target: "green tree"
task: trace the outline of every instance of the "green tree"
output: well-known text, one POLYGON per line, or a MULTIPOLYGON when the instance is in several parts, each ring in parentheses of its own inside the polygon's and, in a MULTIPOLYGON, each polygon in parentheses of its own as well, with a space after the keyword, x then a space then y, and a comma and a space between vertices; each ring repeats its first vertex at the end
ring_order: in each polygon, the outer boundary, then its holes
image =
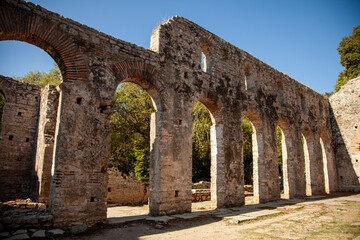
POLYGON ((360 74, 360 26, 354 27, 352 35, 343 38, 339 45, 337 49, 340 55, 341 61, 340 59, 341 64, 345 67, 345 70, 339 74, 335 87, 335 91, 340 90, 341 86, 345 85, 348 80, 358 77, 360 74))
POLYGON ((212 124, 211 118, 210 114, 205 106, 200 102, 196 102, 193 108, 192 113, 193 130, 192 147, 192 161, 193 165, 192 176, 192 182, 206 181, 210 181, 211 152, 210 141, 210 128, 212 124))
POLYGON ((253 130, 252 125, 249 119, 245 116, 244 117, 242 121, 243 142, 243 154, 244 168, 244 172, 245 184, 253 184, 252 176, 253 174, 253 165, 252 144, 252 138, 253 130))
POLYGON ((149 176, 150 148, 150 117, 154 109, 150 98, 146 91, 142 90, 138 85, 130 83, 124 83, 119 86, 115 93, 114 101, 115 99, 114 111, 110 123, 112 132, 111 139, 111 156, 109 166, 118 168, 123 173, 136 176, 140 178, 145 178, 149 176))
POLYGON ((31 71, 24 76, 20 77, 16 77, 15 79, 22 82, 25 82, 43 87, 49 84, 57 86, 61 83, 61 74, 59 69, 57 65, 55 64, 54 63, 54 68, 50 69, 48 73, 41 72, 37 71, 31 71))

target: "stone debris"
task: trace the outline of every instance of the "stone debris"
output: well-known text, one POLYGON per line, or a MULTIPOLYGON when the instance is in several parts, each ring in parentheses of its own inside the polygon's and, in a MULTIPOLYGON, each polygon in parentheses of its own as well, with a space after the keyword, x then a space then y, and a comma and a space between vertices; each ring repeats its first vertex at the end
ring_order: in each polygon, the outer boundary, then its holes
POLYGON ((70 228, 70 232, 74 234, 85 232, 87 229, 88 228, 86 224, 81 224, 79 225, 73 226, 70 228))
POLYGON ((13 233, 13 235, 26 234, 27 232, 28 231, 24 229, 20 229, 16 231, 13 233))
POLYGON ((54 230, 49 230, 48 233, 55 235, 63 235, 64 234, 64 230, 60 229, 52 229, 54 230))
POLYGON ((29 234, 18 234, 20 235, 15 235, 9 238, 4 239, 6 240, 16 240, 27 239, 31 238, 27 235, 29 234))
POLYGON ((34 232, 32 236, 32 238, 38 237, 36 238, 42 238, 46 237, 46 235, 45 230, 39 230, 35 232, 34 232))

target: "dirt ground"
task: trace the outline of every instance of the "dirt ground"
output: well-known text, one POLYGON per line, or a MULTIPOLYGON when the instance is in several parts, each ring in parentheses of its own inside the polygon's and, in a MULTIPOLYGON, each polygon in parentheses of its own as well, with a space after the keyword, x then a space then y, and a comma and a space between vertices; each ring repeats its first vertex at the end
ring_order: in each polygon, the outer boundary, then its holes
MULTIPOLYGON (((196 218, 191 218, 191 214, 183 215, 183 218, 176 218, 161 224, 155 221, 140 221, 118 225, 107 225, 90 229, 81 235, 64 237, 63 239, 79 240, 82 239, 93 240, 116 239, 150 239, 167 239, 206 240, 219 239, 223 240, 238 239, 353 239, 360 240, 360 194, 354 194, 356 195, 336 196, 319 199, 315 197, 290 201, 279 201, 265 204, 255 205, 249 205, 239 208, 233 208, 218 210, 209 210, 208 203, 203 203, 193 204, 193 215, 200 211, 206 212, 208 214, 198 214, 196 218)), ((146 206, 133 211, 134 215, 139 212, 146 213, 146 206)))

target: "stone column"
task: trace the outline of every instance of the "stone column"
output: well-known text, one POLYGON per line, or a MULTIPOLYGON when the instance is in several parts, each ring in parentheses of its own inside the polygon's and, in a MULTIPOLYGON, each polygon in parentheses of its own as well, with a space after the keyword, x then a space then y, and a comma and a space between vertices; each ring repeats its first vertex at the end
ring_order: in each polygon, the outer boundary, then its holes
MULTIPOLYGON (((238 206, 242 206, 245 202, 244 189, 244 177, 242 144, 241 129, 238 128, 241 127, 241 123, 236 122, 226 121, 223 128, 224 128, 223 141, 224 142, 223 147, 224 154, 223 159, 223 171, 218 172, 218 177, 224 178, 223 186, 218 184, 218 187, 224 187, 224 200, 223 205, 219 205, 219 207, 238 206)), ((222 162, 218 161, 218 165, 222 162)), ((240 117, 237 119, 241 119, 240 117)))
POLYGON ((52 167, 52 178, 50 198, 50 207, 51 211, 54 216, 54 222, 55 226, 66 226, 84 223, 88 225, 92 225, 99 222, 105 222, 106 218, 106 205, 107 165, 110 155, 110 128, 106 113, 98 101, 96 97, 98 89, 91 88, 87 82, 64 82, 59 86, 60 92, 60 97, 55 136, 55 142, 54 155, 52 167))
POLYGON ((263 190, 263 196, 260 195, 260 201, 270 201, 280 199, 280 188, 279 171, 277 159, 277 143, 276 132, 276 126, 268 120, 264 118, 263 122, 264 126, 263 128, 264 146, 264 158, 265 178, 264 180, 265 186, 262 186, 263 190))
POLYGON ((39 202, 42 202, 48 204, 49 200, 51 179, 52 178, 51 173, 53 153, 55 132, 56 118, 58 107, 58 93, 55 87, 50 85, 48 85, 41 90, 41 94, 40 111, 37 144, 36 156, 35 163, 35 172, 38 184, 36 196, 39 202))
POLYGON ((210 129, 211 153, 211 198, 212 206, 219 208, 224 207, 225 203, 225 180, 224 161, 223 136, 223 123, 213 124, 210 129))
POLYGON ((191 149, 192 143, 192 124, 191 111, 192 107, 191 103, 182 99, 174 93, 174 99, 169 99, 166 106, 167 110, 162 112, 158 112, 152 115, 151 126, 155 131, 151 130, 151 139, 152 147, 151 151, 150 180, 150 188, 149 193, 150 201, 149 205, 151 214, 158 215, 172 214, 182 212, 191 212, 192 164, 192 153, 191 149))
POLYGON ((322 148, 320 142, 320 137, 318 133, 317 133, 313 135, 315 140, 314 143, 314 158, 316 166, 316 189, 314 189, 313 194, 325 194, 325 187, 324 170, 324 166, 322 152, 322 148))
POLYGON ((284 184, 284 192, 285 198, 295 198, 298 194, 298 190, 296 187, 296 180, 297 182, 296 175, 296 151, 294 146, 296 145, 294 140, 293 137, 283 135, 282 146, 283 152, 283 163, 285 167, 283 168, 284 174, 284 180, 286 177, 286 184, 284 184), (286 157, 284 157, 285 154, 286 157))

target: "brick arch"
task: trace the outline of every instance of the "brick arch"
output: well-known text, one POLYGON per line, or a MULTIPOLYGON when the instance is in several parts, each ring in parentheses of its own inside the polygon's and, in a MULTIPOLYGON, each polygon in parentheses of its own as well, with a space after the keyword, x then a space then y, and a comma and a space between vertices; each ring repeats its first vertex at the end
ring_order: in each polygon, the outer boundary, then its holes
POLYGON ((208 110, 209 110, 212 121, 212 124, 221 124, 223 123, 223 119, 221 111, 222 105, 221 103, 217 103, 211 99, 206 97, 202 97, 204 98, 200 98, 196 101, 198 101, 205 105, 208 110))
POLYGON ((71 39, 67 33, 61 30, 59 24, 44 17, 34 11, 28 10, 19 6, 13 6, 12 4, 5 1, 0 1, 0 41, 5 40, 14 40, 26 42, 35 45, 48 53, 53 59, 59 67, 64 81, 87 81, 88 72, 85 61, 76 44, 71 39))
POLYGON ((116 80, 115 87, 121 83, 127 82, 131 82, 137 84, 142 88, 147 91, 151 98, 156 111, 162 111, 163 107, 161 98, 159 88, 152 83, 155 78, 157 71, 155 67, 151 65, 145 64, 144 62, 134 61, 124 61, 113 64, 113 69, 116 80))

